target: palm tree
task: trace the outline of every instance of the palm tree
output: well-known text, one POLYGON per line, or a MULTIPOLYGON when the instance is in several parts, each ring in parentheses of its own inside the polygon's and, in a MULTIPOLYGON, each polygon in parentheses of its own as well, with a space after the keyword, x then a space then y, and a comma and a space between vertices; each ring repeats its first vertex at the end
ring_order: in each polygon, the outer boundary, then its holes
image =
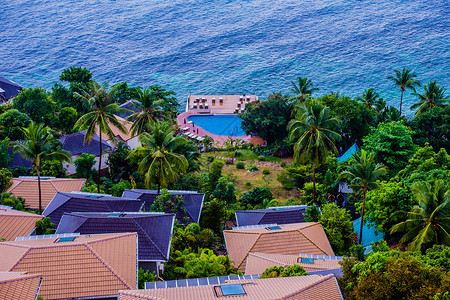
POLYGON ((131 128, 131 132, 133 136, 138 135, 145 131, 147 126, 148 122, 153 121, 160 120, 164 119, 165 113, 161 108, 164 101, 163 99, 159 99, 151 87, 147 87, 147 88, 143 90, 140 87, 137 92, 138 96, 136 100, 136 106, 139 111, 133 114, 127 118, 129 121, 133 121, 133 124, 131 128))
POLYGON ((48 160, 56 160, 60 162, 70 162, 71 158, 70 153, 61 149, 61 142, 51 134, 49 128, 41 124, 36 124, 32 121, 27 128, 21 128, 24 135, 24 141, 14 143, 14 151, 18 152, 26 159, 31 161, 36 170, 38 181, 39 212, 40 215, 42 212, 42 199, 41 192, 40 173, 43 161, 48 160))
POLYGON ((88 103, 90 111, 79 118, 73 127, 77 128, 86 129, 87 131, 84 138, 84 142, 90 143, 96 132, 98 130, 100 140, 99 145, 99 158, 97 182, 97 189, 100 193, 100 176, 102 156, 102 133, 105 133, 111 141, 115 141, 115 135, 111 129, 111 125, 114 126, 123 133, 125 133, 126 129, 123 124, 118 121, 115 115, 115 113, 127 110, 121 109, 118 104, 113 102, 113 98, 115 93, 115 88, 108 90, 108 86, 106 83, 102 86, 94 81, 91 81, 89 87, 89 91, 80 94, 75 92, 74 96, 88 103))
POLYGON ((380 98, 380 96, 373 88, 369 88, 369 89, 364 91, 362 96, 355 99, 365 104, 367 108, 375 110, 378 112, 382 111, 384 109, 386 102, 383 98, 380 98))
POLYGON ((381 113, 379 116, 378 121, 378 123, 384 122, 399 121, 403 118, 399 110, 392 106, 387 106, 381 113))
POLYGON ((388 173, 387 167, 382 164, 375 164, 374 153, 367 154, 365 150, 361 150, 361 152, 353 155, 345 169, 345 170, 340 173, 340 178, 348 180, 351 187, 358 190, 362 193, 363 201, 361 215, 361 222, 359 244, 362 242, 362 236, 365 204, 367 191, 379 188, 379 183, 376 181, 382 176, 388 173))
POLYGON ((450 100, 446 98, 445 93, 446 89, 444 87, 440 87, 436 81, 432 82, 430 81, 427 86, 424 86, 424 93, 422 94, 415 93, 413 94, 419 97, 419 102, 412 105, 410 109, 417 109, 415 116, 417 116, 423 113, 434 106, 443 107, 447 105, 450 100))
POLYGON ((327 156, 331 152, 337 154, 338 151, 334 142, 341 139, 340 134, 335 131, 340 122, 339 119, 330 116, 330 109, 319 104, 317 100, 313 100, 309 106, 304 103, 300 105, 295 118, 288 123, 289 139, 295 141, 294 148, 294 160, 303 163, 312 162, 313 172, 313 201, 316 202, 315 170, 317 165, 319 165, 325 161, 327 156))
POLYGON ((408 219, 405 221, 395 225, 391 229, 391 234, 395 232, 406 232, 399 242, 404 243, 409 243, 408 250, 424 250, 434 244, 444 244, 450 246, 450 193, 449 186, 444 181, 439 179, 432 184, 424 182, 418 183, 412 187, 413 195, 418 204, 413 207, 410 212, 407 213, 408 219))
POLYGON ((402 102, 403 94, 407 88, 412 90, 415 91, 415 86, 421 86, 420 82, 414 79, 415 78, 417 77, 416 73, 412 73, 410 69, 403 68, 402 72, 395 70, 395 76, 388 76, 387 79, 389 79, 393 81, 395 85, 399 87, 401 92, 400 108, 399 110, 401 114, 402 108, 402 102))
POLYGON ((137 157, 142 159, 138 167, 138 172, 145 174, 145 182, 148 188, 150 188, 151 183, 156 181, 158 188, 158 196, 160 193, 161 186, 166 186, 176 180, 179 172, 186 173, 189 164, 186 158, 182 155, 175 153, 175 150, 187 141, 183 138, 178 136, 174 137, 174 132, 168 122, 161 123, 157 121, 149 124, 150 133, 145 132, 141 134, 140 139, 142 146, 135 149, 129 154, 129 157, 137 157))
POLYGON ((296 95, 299 101, 299 102, 303 102, 307 99, 306 98, 310 97, 313 92, 319 90, 318 88, 314 88, 311 79, 310 81, 307 77, 301 78, 303 77, 298 77, 297 81, 298 81, 297 85, 294 81, 291 81, 291 82, 293 86, 290 90, 292 92, 296 95))

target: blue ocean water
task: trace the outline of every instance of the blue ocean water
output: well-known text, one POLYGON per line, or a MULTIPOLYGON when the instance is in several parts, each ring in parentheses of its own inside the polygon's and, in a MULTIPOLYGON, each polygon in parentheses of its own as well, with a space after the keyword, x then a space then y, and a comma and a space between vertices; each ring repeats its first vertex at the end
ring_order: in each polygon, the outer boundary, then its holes
POLYGON ((194 125, 202 128, 211 133, 219 135, 228 136, 232 136, 236 137, 245 135, 245 133, 241 127, 242 120, 236 115, 213 115, 207 116, 195 115, 193 116, 189 116, 188 119, 189 121, 193 121, 194 125))
MULTIPOLYGON (((276 0, 272 1, 252 0, 195 0, 40 0, 2 0, 0 16, 0 74, 27 87, 41 87, 50 89, 63 69, 73 65, 89 67, 97 81, 114 83, 125 81, 132 85, 148 86, 157 84, 176 92, 181 103, 185 103, 189 94, 256 94, 264 98, 273 92, 287 93, 293 80, 298 76, 308 76, 320 90, 316 95, 320 95, 333 91, 354 97, 361 95, 364 90, 373 86, 392 106, 399 102, 399 92, 386 78, 395 69, 410 68, 418 74, 421 81, 437 80, 440 84, 450 88, 450 0, 412 0, 408 1, 392 0, 276 0)), ((405 108, 414 102, 415 98, 407 93, 405 97, 405 108)))

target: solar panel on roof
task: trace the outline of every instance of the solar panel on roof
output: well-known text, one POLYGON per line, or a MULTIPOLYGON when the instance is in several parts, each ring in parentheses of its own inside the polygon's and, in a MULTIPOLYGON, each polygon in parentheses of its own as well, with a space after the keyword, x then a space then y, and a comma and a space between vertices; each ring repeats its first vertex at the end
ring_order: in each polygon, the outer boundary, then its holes
POLYGON ((177 287, 186 287, 187 285, 187 280, 185 279, 181 279, 183 280, 178 280, 176 281, 177 285, 177 287))
POLYGON ((156 288, 166 288, 166 282, 164 281, 158 281, 160 282, 156 282, 156 288))
POLYGON ((230 296, 245 295, 246 293, 244 289, 242 284, 230 284, 226 285, 222 285, 220 286, 222 293, 223 296, 230 296))
POLYGON ((145 282, 145 289, 156 289, 156 282, 145 282))
POLYGON ((217 284, 221 283, 219 281, 219 278, 217 277, 209 277, 208 279, 209 285, 217 284))
POLYGON ((220 283, 221 284, 227 283, 226 282, 228 279, 229 281, 229 276, 219 276, 218 279, 220 283))
POLYGON ((232 275, 228 276, 229 278, 229 280, 239 280, 239 278, 240 280, 239 275, 232 275))
POLYGON ((209 283, 208 278, 198 278, 198 285, 209 285, 209 283))
POLYGON ((74 241, 76 237, 63 237, 59 238, 56 242, 58 243, 65 242, 69 242, 74 241))
POLYGON ((173 288, 177 287, 177 281, 175 280, 170 280, 172 281, 168 281, 164 282, 166 283, 166 288, 173 288))

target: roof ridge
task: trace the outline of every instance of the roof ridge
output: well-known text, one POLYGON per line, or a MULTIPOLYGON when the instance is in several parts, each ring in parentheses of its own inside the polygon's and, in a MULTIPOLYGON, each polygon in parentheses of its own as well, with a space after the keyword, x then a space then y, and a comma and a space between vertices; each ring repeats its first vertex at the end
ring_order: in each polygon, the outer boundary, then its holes
MULTIPOLYGON (((9 271, 13 271, 21 262, 25 257, 32 249, 31 247, 22 247, 18 246, 21 248, 28 248, 20 258, 20 259, 17 260, 16 263, 9 271)), ((16 245, 11 245, 14 246, 16 245)))
MULTIPOLYGON (((2 280, 0 284, 2 284, 12 282, 27 280, 37 278, 42 277, 42 275, 34 274, 29 274, 22 272, 19 273, 22 273, 19 278, 14 278, 3 280, 2 280)), ((11 272, 11 273, 15 273, 17 272, 11 272)), ((6 272, 6 273, 10 273, 10 272, 6 272)))
MULTIPOLYGON (((285 297, 284 299, 288 299, 296 296, 313 287, 331 279, 334 277, 333 275, 329 274, 330 275, 322 276, 324 277, 320 280, 310 284, 291 294, 285 297)), ((323 277, 320 275, 316 275, 321 277, 323 277)), ((310 275, 313 276, 315 275, 310 275)))
MULTIPOLYGON (((166 258, 165 254, 161 251, 161 250, 156 244, 153 240, 142 227, 143 226, 139 226, 141 225, 137 223, 135 219, 131 219, 139 228, 149 240, 155 247, 161 255, 163 257, 167 259, 168 261, 169 257, 166 258)), ((170 249, 170 246, 169 247, 170 249)))
POLYGON ((248 257, 249 254, 261 237, 263 235, 261 234, 260 233, 258 237, 249 250, 242 260, 237 268, 238 270, 241 267, 244 262, 248 257))
MULTIPOLYGON (((300 229, 295 230, 297 231, 304 237, 312 244, 318 248, 318 249, 324 253, 324 255, 329 255, 320 247, 304 234, 300 231, 302 230, 300 229)), ((318 224, 320 225, 320 223, 316 223, 316 224, 302 228, 302 229, 312 227, 310 226, 314 226, 318 224)))
POLYGON ((106 262, 105 261, 90 245, 89 243, 85 243, 84 246, 109 270, 123 285, 130 289, 133 288, 130 284, 127 283, 125 279, 122 278, 115 270, 115 269, 106 262))
POLYGON ((277 260, 265 257, 258 255, 259 253, 263 254, 265 253, 257 252, 252 252, 250 253, 249 251, 249 255, 251 255, 251 254, 258 258, 271 262, 272 262, 283 265, 285 267, 289 266, 289 265, 277 260))

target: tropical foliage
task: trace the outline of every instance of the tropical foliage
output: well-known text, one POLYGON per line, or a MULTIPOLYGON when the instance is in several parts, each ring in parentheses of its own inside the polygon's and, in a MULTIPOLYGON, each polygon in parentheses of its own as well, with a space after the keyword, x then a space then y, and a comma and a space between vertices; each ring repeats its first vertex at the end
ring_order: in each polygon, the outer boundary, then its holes
POLYGON ((311 80, 306 77, 302 78, 303 77, 297 77, 297 82, 291 81, 292 86, 293 87, 289 90, 296 95, 297 99, 299 102, 303 102, 308 98, 309 98, 314 91, 318 91, 319 89, 318 88, 314 88, 311 80))
POLYGON ((418 81, 414 79, 418 76, 416 74, 409 69, 404 68, 401 72, 397 70, 393 71, 395 72, 395 76, 388 76, 387 79, 391 80, 394 84, 395 86, 399 87, 401 94, 399 109, 400 115, 402 110, 403 95, 407 88, 415 92, 415 87, 421 85, 419 81, 418 81))
POLYGON ((285 267, 281 266, 274 266, 266 269, 263 273, 260 278, 269 278, 284 277, 303 276, 308 275, 307 273, 302 266, 298 265, 294 265, 285 267))
POLYGON ((446 97, 445 93, 446 89, 438 85, 437 81, 430 81, 427 86, 424 86, 423 89, 424 89, 423 94, 415 93, 413 94, 419 97, 419 101, 411 106, 411 109, 416 109, 415 117, 425 112, 429 109, 435 107, 445 107, 450 100, 446 97))

